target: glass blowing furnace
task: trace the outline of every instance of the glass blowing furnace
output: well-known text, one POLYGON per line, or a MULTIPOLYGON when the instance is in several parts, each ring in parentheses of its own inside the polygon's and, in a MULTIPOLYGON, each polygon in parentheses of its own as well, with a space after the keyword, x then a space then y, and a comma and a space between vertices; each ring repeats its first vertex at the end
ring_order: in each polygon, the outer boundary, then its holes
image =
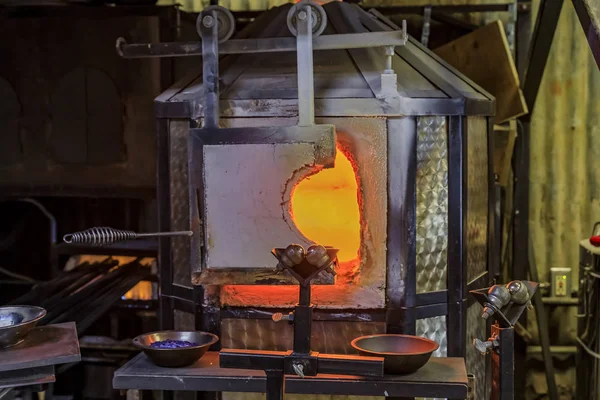
MULTIPOLYGON (((476 375, 478 398, 484 398, 486 387, 486 361, 469 344, 474 337, 486 337, 486 326, 477 304, 467 296, 468 290, 488 287, 497 271, 493 261, 493 176, 490 153, 494 99, 411 38, 388 55, 382 47, 314 52, 314 105, 315 123, 335 126, 335 159, 319 159, 318 140, 281 143, 245 141, 243 133, 227 144, 217 136, 204 138, 198 148, 201 164, 190 164, 190 136, 204 124, 205 98, 201 73, 189 77, 157 98, 156 107, 158 134, 160 231, 194 231, 191 237, 160 238, 162 328, 196 328, 219 334, 223 348, 283 350, 291 348, 292 330, 287 324, 277 324, 270 317, 276 311, 287 312, 298 300, 298 287, 286 272, 276 272, 270 249, 296 243, 307 247, 314 242, 339 249, 336 276, 324 274, 313 281, 312 300, 316 308, 312 339, 314 350, 331 353, 351 354, 350 340, 369 333, 405 333, 425 336, 441 344, 435 355, 466 357, 468 373, 476 375), (389 61, 397 78, 397 91, 391 94, 383 76, 389 61), (190 170, 190 165, 201 165, 199 170, 190 170)), ((275 52, 223 56, 220 61, 220 124, 221 128, 294 127, 298 122, 297 54, 275 52)), ((376 12, 366 12, 351 4, 333 2, 324 6, 328 23, 323 35, 388 31, 398 28, 376 12)), ((286 21, 289 5, 267 11, 242 33, 242 37, 290 37, 286 21)))

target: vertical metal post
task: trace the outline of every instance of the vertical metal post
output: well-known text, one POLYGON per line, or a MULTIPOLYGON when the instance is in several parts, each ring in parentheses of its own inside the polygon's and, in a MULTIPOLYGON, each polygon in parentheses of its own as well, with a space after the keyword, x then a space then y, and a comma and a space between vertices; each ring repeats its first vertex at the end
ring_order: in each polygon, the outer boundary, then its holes
POLYGON ((492 212, 494 234, 493 235, 493 254, 488 258, 490 264, 488 285, 492 286, 495 280, 501 280, 502 272, 502 261, 501 257, 502 253, 501 251, 502 247, 502 217, 503 213, 502 210, 503 206, 502 199, 502 187, 499 182, 494 181, 494 208, 492 212))
POLYGON ((528 57, 532 29, 531 12, 531 5, 530 0, 517 0, 516 24, 515 33, 515 53, 517 69, 521 83, 524 82, 526 70, 527 69, 528 57))
MULTIPOLYGON (((516 140, 513 161, 514 179, 513 202, 512 262, 509 273, 509 279, 522 280, 527 278, 528 249, 527 245, 529 233, 528 219, 529 209, 529 122, 524 122, 516 140)), ((515 396, 516 400, 524 399, 525 387, 525 372, 526 350, 527 344, 519 335, 515 341, 516 358, 516 389, 515 396)), ((526 311, 521 317, 519 322, 526 327, 527 323, 526 311)))
POLYGON ((494 159, 494 127, 493 118, 487 118, 487 131, 488 173, 488 255, 487 259, 488 265, 488 283, 491 285, 494 279, 498 277, 500 272, 500 250, 502 246, 502 232, 500 228, 501 216, 501 207, 500 203, 501 193, 501 187, 497 181, 497 177, 494 171, 493 161, 494 159))
POLYGON ((218 21, 216 11, 210 13, 203 16, 200 26, 202 35, 203 76, 204 104, 204 128, 218 128, 220 111, 219 108, 219 71, 218 48, 218 21))
MULTIPOLYGON (((559 400, 558 392, 555 379, 555 371, 553 365, 552 354, 550 348, 550 343, 549 328, 546 310, 542 299, 540 290, 535 292, 532 301, 535 308, 540 340, 544 362, 549 400, 559 400)), ((539 282, 539 279, 533 243, 531 233, 528 242, 528 253, 529 277, 535 282, 539 282)))
MULTIPOLYGON (((588 371, 592 371, 589 355, 585 353, 579 341, 577 344, 576 367, 576 394, 575 398, 579 399, 590 398, 591 394, 589 390, 589 386, 588 371)), ((580 245, 579 260, 579 283, 578 298, 583 299, 588 292, 588 286, 590 283, 586 278, 586 266, 587 262, 591 256, 584 247, 580 245)), ((582 337, 585 331, 586 325, 586 318, 577 318, 577 337, 582 337)), ((580 301, 578 307, 578 314, 583 316, 586 312, 587 301, 580 301)), ((594 282, 590 284, 596 284, 594 282)))
POLYGON ((467 188, 465 184, 467 176, 467 121, 464 117, 453 116, 448 119, 448 257, 449 272, 447 277, 448 299, 448 314, 447 321, 448 343, 448 357, 466 357, 466 296, 467 292, 466 287, 467 272, 466 267, 466 242, 465 237, 467 193, 467 188))
POLYGON ((294 353, 306 354, 310 354, 313 310, 310 304, 311 290, 310 283, 300 283, 299 304, 295 307, 294 316, 294 330, 293 349, 294 353))
MULTIPOLYGON (((520 231, 520 239, 527 238, 528 232, 522 232, 522 226, 518 230, 514 224, 521 223, 520 216, 516 214, 517 207, 522 208, 528 202, 528 198, 521 198, 529 188, 527 183, 522 181, 528 176, 528 162, 526 171, 522 170, 523 157, 529 157, 529 138, 524 136, 525 126, 529 124, 525 122, 520 127, 518 135, 516 139, 513 160, 514 179, 512 201, 513 206, 512 214, 508 216, 507 223, 509 232, 506 241, 502 247, 503 251, 501 267, 503 274, 507 274, 510 279, 518 279, 514 272, 525 268, 514 259, 518 253, 514 251, 515 242, 514 237, 520 231), (505 259, 511 259, 508 270, 504 272, 505 259), (519 198, 521 203, 516 203, 519 198)), ((528 58, 532 32, 531 3, 527 0, 518 0, 516 36, 516 57, 517 67, 522 87, 525 80, 529 59, 528 58)), ((525 392, 525 375, 526 343, 518 334, 515 340, 515 390, 516 394, 525 392)), ((519 322, 527 328, 527 319, 525 314, 519 322)), ((522 244, 519 251, 523 251, 522 244)), ((521 398, 517 395, 517 399, 521 398)))
POLYGON ((285 381, 283 371, 277 370, 266 370, 266 400, 283 400, 285 388, 285 381))
POLYGON ((423 46, 428 47, 430 32, 431 19, 432 7, 428 6, 424 8, 424 12, 422 32, 421 37, 421 44, 423 44, 423 46))
POLYGON ((297 56, 298 98, 299 126, 310 126, 314 125, 314 91, 313 68, 312 28, 312 12, 309 6, 304 6, 297 14, 297 56))
POLYGON ((529 117, 534 109, 536 99, 547 61, 555 32, 559 19, 563 4, 563 0, 541 0, 534 30, 532 35, 529 53, 528 65, 525 78, 522 85, 524 95, 529 111, 529 117))
POLYGON ((498 342, 498 347, 492 351, 492 390, 491 400, 514 400, 514 328, 500 328, 497 323, 492 326, 492 337, 496 337, 498 342))
POLYGON ((598 20, 599 16, 598 13, 600 3, 595 0, 573 0, 572 2, 580 22, 597 65, 600 69, 600 33, 598 30, 598 20))
MULTIPOLYGON (((513 240, 513 257, 511 278, 521 280, 527 278, 528 264, 528 255, 529 229, 528 222, 529 212, 530 128, 530 122, 543 74, 548 58, 553 38, 563 5, 563 0, 540 0, 534 31, 533 31, 528 51, 528 58, 522 86, 525 99, 530 113, 519 120, 522 120, 521 130, 516 140, 513 166, 515 173, 515 178, 513 196, 514 211, 513 240)), ((518 339, 516 344, 517 352, 517 385, 514 396, 518 399, 524 398, 524 372, 523 367, 525 359, 526 345, 522 339, 518 339)), ((521 316, 521 321, 526 327, 526 313, 521 316)), ((523 54, 524 48, 517 49, 519 56, 523 54)), ((518 59, 520 68, 524 68, 522 62, 518 59)), ((520 43, 522 38, 518 38, 520 43)))
POLYGON ((416 118, 388 119, 388 185, 387 273, 386 296, 388 300, 388 305, 386 313, 386 333, 396 333, 415 334, 416 328, 416 323, 414 310, 416 306, 416 195, 417 141, 417 123, 416 118))
MULTIPOLYGON (((170 172, 169 168, 170 158, 170 142, 169 121, 166 119, 158 119, 156 123, 157 131, 157 173, 158 177, 157 188, 158 220, 158 228, 164 231, 171 231, 171 223, 170 172)), ((159 280, 159 323, 160 329, 170 330, 174 328, 174 320, 172 304, 168 296, 172 294, 173 270, 171 252, 171 239, 168 237, 159 237, 158 242, 159 246, 158 250, 159 280)))

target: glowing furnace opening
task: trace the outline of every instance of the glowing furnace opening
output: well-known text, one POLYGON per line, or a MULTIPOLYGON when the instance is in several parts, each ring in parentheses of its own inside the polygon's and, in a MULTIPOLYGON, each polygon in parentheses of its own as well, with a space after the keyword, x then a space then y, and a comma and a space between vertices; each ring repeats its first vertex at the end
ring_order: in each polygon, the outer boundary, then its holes
POLYGON ((306 177, 297 184, 292 191, 290 206, 290 213, 297 228, 306 238, 317 243, 334 247, 339 249, 338 258, 341 263, 358 259, 361 239, 360 230, 360 210, 358 198, 358 184, 355 170, 351 161, 338 145, 334 168, 324 169, 316 174, 306 177))

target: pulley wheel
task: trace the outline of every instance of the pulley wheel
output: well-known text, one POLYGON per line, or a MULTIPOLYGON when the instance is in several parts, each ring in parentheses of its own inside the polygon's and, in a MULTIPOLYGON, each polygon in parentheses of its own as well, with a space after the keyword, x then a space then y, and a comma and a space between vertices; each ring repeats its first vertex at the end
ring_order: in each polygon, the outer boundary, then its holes
POLYGON ((293 35, 296 37, 298 33, 297 28, 298 19, 297 18, 299 12, 307 6, 310 7, 312 14, 312 36, 318 36, 325 30, 327 23, 327 18, 326 13, 322 6, 310 0, 305 0, 293 5, 290 9, 287 16, 287 22, 288 28, 293 35))
POLYGON ((205 8, 203 12, 199 14, 196 23, 197 32, 202 39, 202 26, 211 27, 215 22, 218 23, 218 42, 222 43, 228 40, 233 34, 235 30, 235 21, 231 12, 227 9, 221 6, 216 5, 212 5, 206 8, 205 8), (213 20, 212 13, 214 10, 216 13, 217 21, 213 20))

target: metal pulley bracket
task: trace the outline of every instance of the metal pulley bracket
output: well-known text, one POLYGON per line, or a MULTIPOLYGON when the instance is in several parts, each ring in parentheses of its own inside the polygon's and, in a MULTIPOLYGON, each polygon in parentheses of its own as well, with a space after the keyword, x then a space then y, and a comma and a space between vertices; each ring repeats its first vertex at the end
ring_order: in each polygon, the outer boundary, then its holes
POLYGON ((312 26, 312 36, 315 37, 319 36, 325 29, 327 25, 327 17, 325 11, 321 5, 309 0, 303 1, 293 5, 288 12, 287 19, 287 27, 294 36, 298 36, 298 15, 301 11, 305 12, 310 10, 311 18, 311 22, 309 26, 312 26))
POLYGON ((288 27, 295 25, 296 34, 297 60, 298 100, 298 125, 306 127, 314 125, 314 84, 313 61, 313 45, 312 41, 313 29, 318 33, 322 32, 326 25, 326 14, 321 6, 309 1, 303 1, 294 5, 290 10, 288 14, 288 27), (322 21, 313 21, 317 14, 321 15, 322 21), (313 10, 321 10, 316 12, 313 10))
MULTIPOLYGON (((229 39, 234 30, 234 17, 228 10, 219 6, 210 6, 199 15, 196 26, 202 42, 180 43, 128 44, 121 37, 117 41, 117 52, 125 58, 169 57, 203 55, 203 85, 205 93, 203 128, 219 128, 219 90, 218 55, 297 51, 299 127, 314 127, 314 103, 313 50, 349 49, 382 47, 391 48, 405 45, 407 39, 406 24, 401 31, 392 31, 327 35, 320 36, 327 24, 327 16, 322 6, 309 0, 303 0, 291 7, 288 14, 287 23, 289 30, 295 37, 262 38, 252 39, 229 39)), ((395 82, 395 74, 390 73, 392 52, 388 56, 387 68, 382 77, 382 92, 376 95, 381 98, 397 94, 395 82)))
POLYGON ((235 20, 231 12, 223 7, 217 5, 213 5, 206 8, 198 17, 196 21, 196 30, 199 36, 203 39, 203 28, 211 28, 215 23, 217 27, 217 32, 218 42, 222 43, 230 39, 235 31, 235 20))
POLYGON ((227 9, 219 6, 210 6, 198 16, 196 27, 199 35, 202 39, 203 72, 204 108, 204 118, 203 123, 205 128, 218 128, 220 115, 219 102, 219 53, 218 49, 220 41, 226 41, 234 29, 234 22, 233 17, 227 9), (225 21, 229 21, 232 27, 228 28, 225 21), (219 37, 220 32, 223 36, 219 37))

